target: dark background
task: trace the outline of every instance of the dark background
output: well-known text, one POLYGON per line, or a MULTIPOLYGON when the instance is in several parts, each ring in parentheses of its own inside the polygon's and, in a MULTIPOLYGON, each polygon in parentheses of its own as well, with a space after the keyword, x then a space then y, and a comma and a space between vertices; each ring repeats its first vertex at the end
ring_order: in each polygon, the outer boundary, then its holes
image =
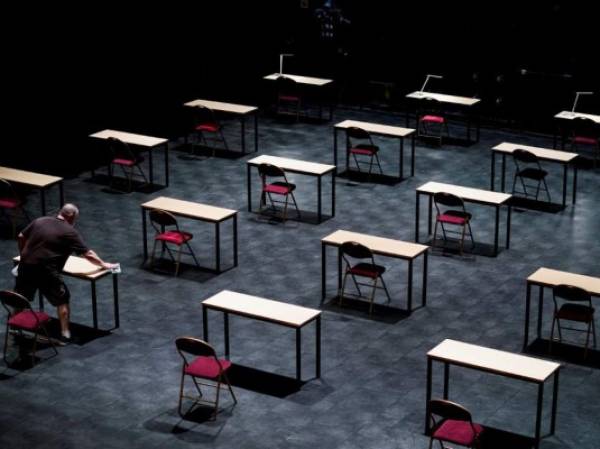
POLYGON ((324 3, 309 0, 304 8, 299 0, 246 2, 219 1, 163 6, 141 3, 137 6, 102 3, 81 5, 22 6, 6 15, 4 80, 5 88, 5 143, 1 158, 4 164, 65 175, 75 174, 92 164, 93 147, 86 135, 107 127, 174 138, 182 135, 181 103, 199 97, 263 105, 260 77, 278 70, 278 53, 293 52, 296 56, 285 60, 285 72, 335 78, 339 105, 350 107, 368 106, 375 97, 383 97, 390 111, 402 111, 404 94, 419 89, 427 73, 444 74, 444 80, 431 80, 430 90, 482 97, 484 124, 541 132, 552 132, 552 115, 573 105, 574 91, 596 91, 596 96, 580 98, 578 111, 599 112, 600 87, 597 14, 592 13, 592 2, 547 1, 459 2, 393 2, 381 0, 334 2, 343 19, 335 21, 333 38, 323 38, 316 11, 324 3), (371 81, 384 81, 391 85, 384 95, 371 81))

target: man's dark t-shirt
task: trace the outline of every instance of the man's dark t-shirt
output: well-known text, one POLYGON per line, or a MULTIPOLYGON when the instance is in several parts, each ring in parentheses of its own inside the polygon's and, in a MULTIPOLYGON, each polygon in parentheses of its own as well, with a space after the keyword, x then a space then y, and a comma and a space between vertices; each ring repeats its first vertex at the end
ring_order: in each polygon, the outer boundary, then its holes
POLYGON ((72 253, 81 254, 86 253, 88 249, 78 231, 71 225, 65 221, 54 217, 42 217, 35 220, 27 227, 22 232, 26 239, 25 245, 21 252, 21 263, 29 265, 41 265, 53 271, 60 272, 63 268, 68 258, 72 253))

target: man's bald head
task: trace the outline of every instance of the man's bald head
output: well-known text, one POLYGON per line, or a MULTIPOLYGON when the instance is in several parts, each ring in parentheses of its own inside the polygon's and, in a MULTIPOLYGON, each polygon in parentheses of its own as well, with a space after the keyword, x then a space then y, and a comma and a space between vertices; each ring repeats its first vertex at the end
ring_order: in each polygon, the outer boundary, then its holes
POLYGON ((63 206, 59 212, 59 217, 61 217, 70 224, 73 224, 79 215, 79 209, 73 203, 68 203, 63 206))

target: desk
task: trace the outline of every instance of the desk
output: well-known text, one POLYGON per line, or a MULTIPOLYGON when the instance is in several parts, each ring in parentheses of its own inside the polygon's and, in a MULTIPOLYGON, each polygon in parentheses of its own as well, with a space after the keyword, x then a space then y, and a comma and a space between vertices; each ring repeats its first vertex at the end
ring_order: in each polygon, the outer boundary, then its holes
POLYGON ((203 318, 203 339, 208 342, 208 318, 207 313, 209 309, 223 312, 224 322, 225 353, 228 359, 230 354, 229 335, 229 314, 232 314, 289 327, 296 330, 296 380, 301 381, 301 328, 315 320, 316 328, 316 377, 320 378, 321 358, 321 311, 313 309, 235 292, 224 290, 202 302, 203 318))
MULTIPOLYGON (((62 274, 68 276, 84 280, 89 281, 91 285, 92 303, 93 323, 94 329, 98 329, 97 306, 96 281, 112 274, 113 289, 114 329, 119 328, 120 324, 119 313, 118 282, 118 276, 117 274, 93 264, 85 258, 77 256, 70 256, 62 269, 62 274)), ((42 296, 40 291, 39 298, 39 306, 42 311, 45 308, 42 296)), ((18 264, 21 256, 13 257, 13 263, 18 264)))
POLYGON ((245 127, 246 117, 250 115, 254 115, 254 134, 255 152, 258 151, 258 107, 228 103, 198 99, 185 103, 184 106, 193 107, 203 106, 212 110, 237 115, 240 117, 241 131, 241 140, 242 154, 246 154, 245 133, 245 127))
POLYGON ((359 233, 342 230, 338 230, 328 235, 321 240, 322 264, 321 280, 322 288, 322 292, 321 305, 326 298, 326 246, 338 247, 338 292, 341 287, 342 279, 342 258, 340 248, 343 243, 350 241, 355 241, 369 248, 374 254, 381 255, 388 257, 402 259, 408 261, 407 309, 408 313, 412 313, 413 267, 413 262, 418 256, 423 255, 422 306, 420 307, 425 307, 426 303, 427 267, 427 254, 428 246, 392 239, 373 236, 366 234, 359 233))
MULTIPOLYGON (((591 114, 576 112, 566 111, 562 111, 553 117, 560 122, 567 123, 571 121, 575 118, 586 118, 591 120, 600 125, 600 115, 591 114), (568 122, 564 122, 565 119, 568 122)), ((566 137, 565 128, 561 126, 561 149, 565 149, 564 148, 566 137)), ((553 148, 556 148, 557 138, 556 129, 555 127, 553 135, 553 148)))
MULTIPOLYGON (((108 129, 89 135, 91 137, 105 140, 111 137, 116 138, 126 143, 142 147, 148 151, 149 163, 149 176, 150 184, 154 187, 153 160, 153 150, 159 146, 164 145, 165 165, 165 186, 169 187, 168 143, 168 139, 148 136, 126 132, 119 131, 108 129)), ((94 170, 92 170, 92 176, 94 176, 94 170)))
POLYGON ((510 202, 512 195, 473 188, 465 187, 442 183, 434 182, 429 182, 417 188, 416 193, 416 212, 415 235, 415 241, 419 242, 419 231, 420 195, 426 195, 429 197, 428 214, 428 236, 432 231, 431 227, 432 219, 433 195, 438 192, 444 192, 453 194, 463 199, 463 201, 495 207, 495 219, 494 256, 498 255, 499 223, 500 207, 505 204, 508 209, 507 215, 506 236, 506 248, 509 249, 510 235, 511 207, 510 202))
POLYGON ((175 215, 215 224, 215 246, 216 272, 221 273, 220 260, 220 224, 227 219, 231 218, 233 221, 233 250, 234 262, 233 267, 238 266, 237 221, 237 211, 218 207, 161 196, 156 198, 141 205, 142 215, 144 264, 148 257, 146 211, 153 209, 160 209, 171 213, 175 215))
MULTIPOLYGON (((436 100, 444 105, 462 108, 466 108, 469 111, 467 123, 467 140, 471 143, 471 119, 472 109, 478 105, 481 100, 476 98, 429 92, 416 91, 406 95, 406 98, 415 102, 415 104, 428 98, 436 100)), ((479 115, 477 115, 476 126, 476 138, 475 142, 478 142, 480 137, 480 122, 479 115)), ((406 113, 406 126, 409 127, 410 108, 407 108, 406 113)), ((415 110, 416 120, 418 120, 418 112, 416 107, 415 110)))
POLYGON ((563 284, 571 285, 585 289, 594 297, 600 298, 600 278, 582 275, 545 268, 540 268, 527 278, 526 305, 523 350, 527 348, 529 341, 530 307, 532 286, 536 284, 539 288, 538 305, 537 330, 537 339, 541 338, 541 334, 543 310, 544 288, 552 288, 558 285, 563 284))
MULTIPOLYGON (((415 166, 415 136, 416 134, 414 129, 383 125, 379 124, 352 120, 346 120, 334 125, 334 164, 337 168, 338 162, 338 141, 337 134, 338 130, 344 130, 351 127, 355 127, 363 129, 367 131, 371 134, 394 138, 398 138, 400 142, 399 153, 399 164, 398 181, 404 178, 403 172, 404 148, 404 138, 408 136, 412 136, 411 151, 411 176, 414 176, 415 166)), ((348 151, 349 143, 347 137, 346 142, 346 172, 349 168, 349 155, 348 151)))
POLYGON ((59 209, 64 203, 64 195, 63 178, 21 170, 0 166, 0 178, 13 183, 17 183, 40 189, 40 195, 42 217, 46 214, 45 190, 54 185, 58 185, 59 191, 59 209))
MULTIPOLYGON (((297 75, 291 74, 286 74, 274 73, 263 77, 264 80, 275 81, 278 77, 283 76, 290 78, 297 82, 298 84, 310 87, 317 88, 325 88, 330 86, 333 84, 333 80, 320 78, 297 75)), ((319 119, 322 119, 322 108, 323 104, 322 101, 319 101, 319 119)), ((333 105, 330 101, 329 120, 331 120, 333 115, 333 105)))
POLYGON ((524 149, 536 155, 541 160, 553 162, 563 165, 563 186, 562 205, 566 208, 567 184, 568 175, 567 170, 570 164, 573 168, 573 185, 572 200, 574 205, 576 202, 577 176, 577 167, 576 163, 577 153, 573 153, 542 148, 518 144, 504 142, 492 148, 491 183, 491 190, 495 191, 495 153, 502 154, 501 185, 501 191, 504 192, 505 188, 506 155, 511 154, 517 149, 524 149))
POLYGON ((277 166, 287 172, 311 176, 316 176, 318 180, 318 211, 317 215, 318 223, 322 222, 322 176, 331 173, 332 185, 331 217, 335 216, 335 166, 331 165, 309 162, 293 159, 279 157, 266 155, 262 155, 247 161, 247 181, 248 203, 248 211, 252 212, 251 185, 251 167, 258 167, 260 164, 265 163, 277 166))
POLYGON ((499 375, 537 384, 538 390, 535 430, 535 448, 538 449, 541 436, 541 420, 543 400, 544 382, 554 374, 553 387, 553 396, 550 435, 554 434, 557 406, 560 364, 539 359, 449 339, 446 339, 427 353, 427 373, 426 414, 425 433, 429 434, 429 411, 428 404, 432 397, 432 364, 434 360, 444 363, 444 388, 443 399, 448 399, 449 379, 449 366, 454 365, 499 375))

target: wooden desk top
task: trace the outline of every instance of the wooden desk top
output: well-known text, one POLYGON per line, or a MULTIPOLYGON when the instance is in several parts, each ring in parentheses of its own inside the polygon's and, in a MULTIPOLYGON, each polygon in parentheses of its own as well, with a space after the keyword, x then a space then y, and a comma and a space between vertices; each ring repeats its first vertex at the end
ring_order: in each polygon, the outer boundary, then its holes
POLYGON ((219 222, 237 214, 237 210, 226 209, 194 202, 185 201, 167 197, 161 196, 142 204, 141 207, 145 209, 160 209, 174 214, 204 221, 219 222))
MULTIPOLYGON (((111 271, 93 264, 83 257, 75 256, 71 255, 67 260, 62 272, 63 274, 84 279, 93 280, 100 278, 111 273, 111 271)), ((20 256, 17 256, 12 259, 17 264, 20 260, 20 256)))
POLYGON ((213 110, 244 115, 256 111, 258 107, 229 103, 221 102, 199 99, 197 99, 186 103, 183 105, 190 107, 204 106, 213 110))
POLYGON ((90 135, 92 137, 103 139, 107 139, 111 137, 114 137, 124 142, 131 144, 148 147, 154 147, 168 142, 168 139, 148 136, 126 132, 108 129, 100 131, 90 135))
POLYGON ((600 115, 590 114, 577 112, 565 111, 561 111, 561 112, 557 114, 554 116, 555 118, 572 120, 577 117, 586 118, 590 119, 595 122, 599 124, 600 124, 600 115))
POLYGON ((280 76, 284 76, 290 78, 294 80, 298 83, 303 84, 318 86, 323 86, 333 82, 333 80, 329 79, 325 79, 298 75, 288 74, 283 74, 276 73, 265 76, 264 79, 271 80, 276 80, 280 76))
POLYGON ((323 238, 321 242, 336 246, 340 246, 344 243, 350 241, 354 241, 366 246, 375 253, 387 256, 396 257, 407 259, 413 259, 426 251, 429 247, 424 245, 392 239, 373 236, 371 235, 342 230, 338 230, 323 238))
POLYGON ((40 188, 44 188, 59 182, 62 182, 63 178, 54 176, 48 175, 0 166, 0 178, 10 182, 14 182, 40 188))
POLYGON ((503 153, 512 154, 517 149, 523 149, 535 154, 538 158, 551 161, 564 162, 569 162, 578 157, 577 153, 568 152, 549 149, 505 142, 504 142, 492 148, 492 150, 503 153))
POLYGON ((526 281, 549 287, 553 287, 557 285, 564 284, 570 285, 582 288, 586 290, 595 296, 600 296, 600 278, 560 271, 542 267, 528 277, 526 281))
POLYGON ((299 306, 278 301, 271 300, 227 290, 224 290, 201 302, 203 305, 214 309, 272 322, 292 327, 299 328, 311 321, 321 314, 320 310, 313 309, 299 306))
POLYGON ((543 382, 556 371, 560 368, 560 364, 531 357, 449 339, 446 339, 427 353, 428 357, 446 362, 520 379, 539 383, 543 382))
POLYGON ((263 163, 274 165, 286 171, 300 173, 300 174, 317 175, 322 175, 331 171, 335 170, 335 166, 326 164, 316 163, 293 159, 279 157, 266 155, 262 155, 247 161, 247 164, 252 165, 259 165, 263 163))
POLYGON ((407 98, 422 100, 428 98, 432 98, 444 103, 449 103, 467 106, 472 106, 480 102, 481 100, 476 98, 459 96, 443 94, 439 93, 427 92, 416 91, 406 95, 407 98))
POLYGON ((346 120, 334 125, 337 129, 346 129, 352 127, 360 128, 369 132, 370 133, 378 134, 386 136, 399 137, 405 137, 415 132, 415 129, 405 128, 360 121, 350 120, 346 120))
POLYGON ((452 184, 448 184, 435 182, 429 182, 417 188, 418 192, 428 193, 433 194, 439 192, 444 192, 453 194, 462 198, 463 200, 488 204, 499 205, 504 203, 509 200, 512 196, 511 194, 497 192, 473 188, 458 186, 452 184))

